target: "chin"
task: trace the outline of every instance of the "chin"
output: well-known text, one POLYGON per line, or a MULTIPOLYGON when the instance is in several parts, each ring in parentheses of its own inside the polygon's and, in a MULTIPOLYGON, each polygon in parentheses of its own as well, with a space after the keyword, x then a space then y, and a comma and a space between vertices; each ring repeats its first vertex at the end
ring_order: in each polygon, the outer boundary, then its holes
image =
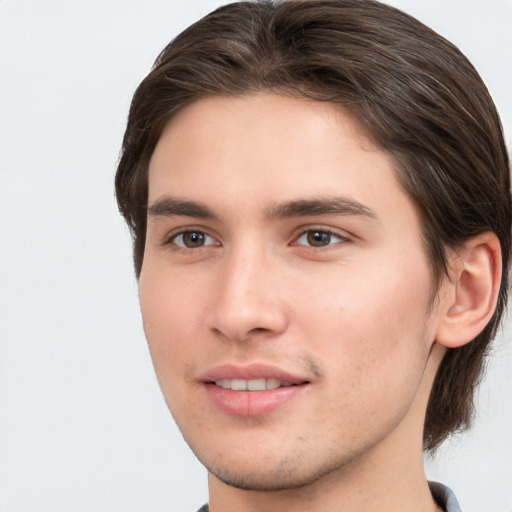
POLYGON ((283 472, 274 468, 270 471, 244 471, 236 472, 232 470, 219 470, 216 468, 208 468, 209 472, 225 484, 242 490, 255 491, 274 492, 303 487, 317 480, 321 475, 316 476, 300 474, 295 472, 289 473, 283 472))
POLYGON ((350 459, 324 461, 324 463, 311 461, 305 463, 303 458, 297 455, 278 461, 267 461, 266 465, 260 461, 242 461, 235 463, 224 462, 215 464, 200 459, 208 471, 224 484, 243 490, 273 492, 296 489, 309 485, 344 467, 350 459))

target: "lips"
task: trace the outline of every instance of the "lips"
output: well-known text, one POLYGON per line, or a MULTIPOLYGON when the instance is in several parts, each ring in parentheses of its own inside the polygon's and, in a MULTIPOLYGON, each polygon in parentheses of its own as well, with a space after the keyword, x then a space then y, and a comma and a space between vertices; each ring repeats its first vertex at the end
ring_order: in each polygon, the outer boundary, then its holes
POLYGON ((224 365, 213 368, 202 378, 208 395, 213 404, 224 413, 237 416, 262 416, 273 412, 285 406, 288 402, 302 394, 310 383, 307 377, 295 375, 274 366, 252 364, 248 366, 224 365))

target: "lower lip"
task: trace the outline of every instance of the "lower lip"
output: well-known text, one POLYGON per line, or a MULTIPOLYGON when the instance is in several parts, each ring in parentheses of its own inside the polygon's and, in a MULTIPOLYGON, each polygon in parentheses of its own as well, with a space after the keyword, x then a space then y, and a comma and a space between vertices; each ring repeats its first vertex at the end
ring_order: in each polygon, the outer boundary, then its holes
POLYGON ((304 391, 308 384, 295 385, 268 390, 258 391, 235 391, 223 388, 212 383, 207 383, 205 386, 211 400, 220 410, 231 415, 250 417, 256 417, 268 414, 278 409, 304 391))

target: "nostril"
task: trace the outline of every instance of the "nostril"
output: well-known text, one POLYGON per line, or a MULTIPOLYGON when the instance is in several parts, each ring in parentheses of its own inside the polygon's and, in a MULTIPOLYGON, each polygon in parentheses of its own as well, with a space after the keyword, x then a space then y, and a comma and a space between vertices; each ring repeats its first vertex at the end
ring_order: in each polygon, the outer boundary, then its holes
POLYGON ((259 334, 268 332, 269 330, 265 328, 259 327, 258 328, 254 328, 248 333, 251 334, 259 334))

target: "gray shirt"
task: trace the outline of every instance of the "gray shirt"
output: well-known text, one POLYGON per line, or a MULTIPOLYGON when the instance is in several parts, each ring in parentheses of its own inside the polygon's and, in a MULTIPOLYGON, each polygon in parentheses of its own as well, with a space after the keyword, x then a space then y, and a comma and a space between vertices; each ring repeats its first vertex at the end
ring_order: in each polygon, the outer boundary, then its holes
POLYGON ((429 482, 430 490, 435 500, 442 509, 446 512, 461 512, 461 510, 458 502, 453 491, 443 484, 436 482, 429 482))

